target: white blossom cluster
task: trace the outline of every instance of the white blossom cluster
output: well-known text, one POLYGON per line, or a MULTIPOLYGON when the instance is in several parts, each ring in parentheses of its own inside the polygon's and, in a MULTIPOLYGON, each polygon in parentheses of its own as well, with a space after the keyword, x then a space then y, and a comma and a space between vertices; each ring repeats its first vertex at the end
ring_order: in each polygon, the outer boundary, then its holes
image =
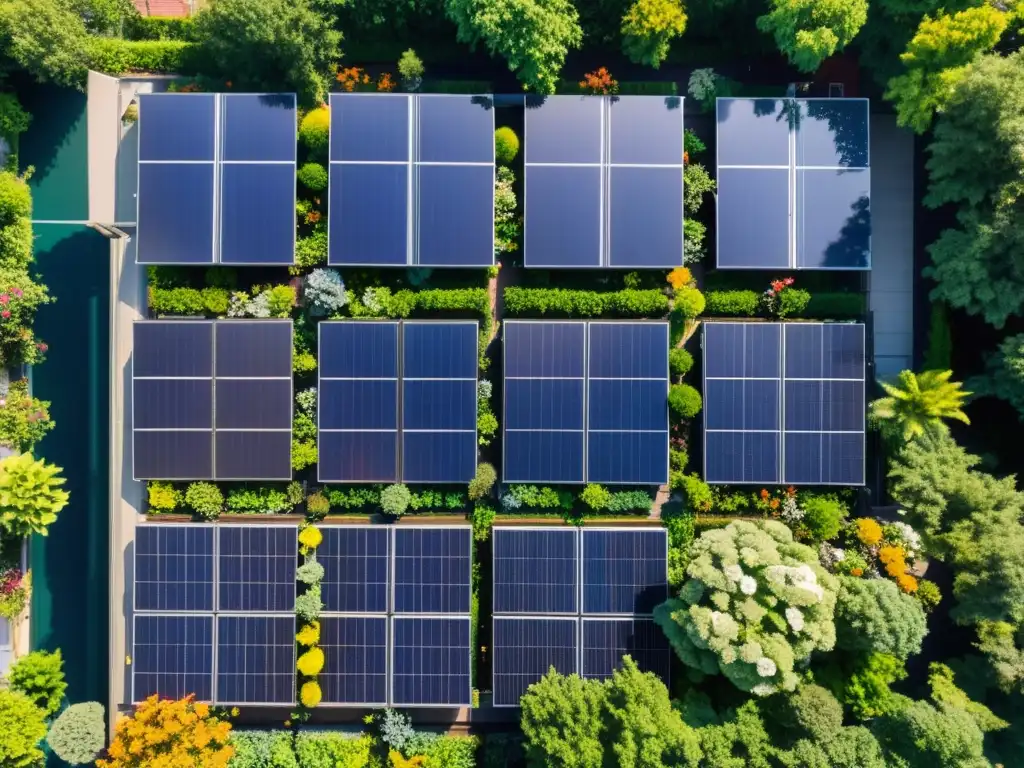
POLYGON ((917 552, 921 551, 922 545, 922 541, 920 535, 908 524, 902 521, 896 521, 892 525, 897 529, 904 544, 904 548, 908 559, 915 560, 917 552))
POLYGON ((800 509, 794 496, 788 495, 783 499, 780 511, 780 515, 782 520, 789 524, 794 524, 802 520, 805 514, 804 510, 800 509))
POLYGON ((265 291, 251 298, 245 292, 233 292, 230 297, 227 317, 269 318, 271 314, 269 301, 270 297, 269 291, 265 291))
POLYGON ((695 69, 691 74, 688 83, 688 92, 694 99, 703 102, 715 97, 717 81, 719 76, 710 68, 695 69))

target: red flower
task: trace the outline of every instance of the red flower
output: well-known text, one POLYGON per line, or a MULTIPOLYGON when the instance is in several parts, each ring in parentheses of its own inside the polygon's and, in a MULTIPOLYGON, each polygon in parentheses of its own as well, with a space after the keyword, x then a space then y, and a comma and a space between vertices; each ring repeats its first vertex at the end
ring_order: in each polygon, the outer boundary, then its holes
POLYGON ((762 500, 766 500, 768 499, 770 494, 769 493, 766 489, 762 489, 760 492, 760 496, 762 500))
POLYGON ((11 314, 10 310, 5 309, 1 312, 0 313, 0 317, 6 318, 10 318, 11 314))
POLYGON ((780 293, 786 286, 788 284, 781 280, 775 280, 770 283, 772 290, 776 293, 780 293))
POLYGON ((41 342, 36 345, 38 350, 41 352, 46 352, 48 349, 48 345, 44 343, 41 342))
POLYGON ((0 294, 0 304, 5 305, 9 303, 10 299, 9 295, 5 293, 4 294, 0 294))

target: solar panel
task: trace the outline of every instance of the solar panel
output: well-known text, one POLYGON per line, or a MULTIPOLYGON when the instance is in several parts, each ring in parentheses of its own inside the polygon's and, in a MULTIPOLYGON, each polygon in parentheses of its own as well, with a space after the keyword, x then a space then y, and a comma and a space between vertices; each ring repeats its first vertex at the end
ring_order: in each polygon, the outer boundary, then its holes
POLYGON ((493 535, 493 612, 497 614, 506 613, 553 614, 578 612, 578 544, 576 531, 572 529, 545 528, 541 529, 512 528, 494 528, 493 535))
POLYGON ((332 125, 329 199, 332 209, 344 211, 344 216, 332 216, 329 228, 329 264, 343 265, 491 266, 494 260, 494 128, 493 105, 488 97, 449 95, 331 94, 332 125))
POLYGON ((214 556, 213 527, 206 525, 176 525, 141 525, 136 528, 135 539, 134 606, 136 611, 184 611, 201 612, 213 610, 214 556))
POLYGON ((167 264, 226 263, 240 265, 289 264, 294 263, 297 130, 297 111, 295 94, 160 94, 140 94, 137 256, 138 263, 167 264))
POLYGON ((216 702, 221 705, 291 705, 294 701, 296 649, 295 634, 295 614, 285 616, 231 615, 218 615, 217 623, 216 702))
POLYGON ((518 706, 521 697, 530 685, 540 680, 552 668, 564 675, 578 673, 578 618, 514 618, 494 617, 493 622, 493 702, 496 707, 518 706))
POLYGON ((683 248, 683 100, 677 97, 631 96, 610 98, 598 96, 551 96, 527 99, 526 115, 524 264, 528 267, 563 268, 654 268, 682 265, 683 248))
POLYGON ((296 592, 297 542, 297 529, 292 526, 218 526, 218 611, 286 612, 294 609, 296 592))
POLYGON ((393 609, 395 613, 468 614, 470 609, 472 529, 468 526, 447 528, 437 527, 399 527, 394 529, 394 600, 393 609))
POLYGON ((667 323, 638 322, 630 323, 607 323, 593 322, 588 324, 588 364, 587 481, 611 484, 662 484, 668 482, 668 410, 667 406, 669 329, 667 323))
POLYGON ((423 322, 405 321, 402 327, 402 444, 403 448, 402 475, 405 482, 468 482, 475 475, 477 452, 476 414, 477 406, 477 366, 478 326, 477 322, 423 322))
POLYGON ((668 598, 667 575, 667 534, 664 528, 650 529, 623 528, 619 529, 583 529, 583 612, 587 614, 650 614, 656 606, 668 598))
POLYGON ((470 646, 471 622, 469 617, 396 617, 393 621, 392 687, 391 701, 394 706, 470 706, 472 702, 470 666, 471 650, 470 646))
POLYGON ((611 677, 614 671, 621 669, 623 656, 628 655, 634 660, 641 671, 653 673, 668 685, 672 652, 666 635, 652 620, 620 618, 612 619, 598 619, 584 618, 582 622, 583 647, 582 652, 582 677, 602 680, 611 677))
POLYGON ((505 482, 551 482, 584 483, 584 411, 586 327, 582 322, 534 321, 509 321, 504 324, 504 427, 503 478, 505 482))
POLYGON ((318 414, 319 440, 318 479, 322 482, 395 482, 399 480, 398 459, 398 375, 399 327, 396 321, 324 321, 319 324, 318 414))
POLYGON ((323 529, 323 541, 317 551, 317 559, 326 571, 321 585, 322 599, 326 611, 344 613, 386 613, 388 609, 389 542, 391 530, 382 526, 337 526, 323 529))
POLYGON ((163 698, 178 699, 193 693, 198 701, 210 702, 213 698, 213 616, 159 615, 134 615, 133 649, 131 661, 132 673, 132 702, 140 702, 153 695, 163 698))
POLYGON ((325 655, 325 665, 318 678, 323 694, 322 705, 387 706, 387 617, 325 616, 320 619, 320 645, 325 655))
POLYGON ((719 99, 717 105, 718 196, 717 200, 718 264, 719 268, 870 269, 871 236, 868 100, 860 99, 719 99))
POLYGON ((865 365, 863 324, 776 323, 705 323, 704 354, 705 479, 710 483, 780 483, 861 485, 864 481, 865 365))

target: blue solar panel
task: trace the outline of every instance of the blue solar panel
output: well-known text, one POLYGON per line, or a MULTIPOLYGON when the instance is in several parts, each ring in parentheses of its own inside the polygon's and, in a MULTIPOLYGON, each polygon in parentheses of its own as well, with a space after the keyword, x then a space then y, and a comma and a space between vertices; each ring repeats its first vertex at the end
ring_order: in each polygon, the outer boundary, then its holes
POLYGON ((213 701, 213 616, 176 616, 139 614, 134 617, 134 630, 132 660, 132 701, 140 702, 153 695, 163 698, 180 699, 192 693, 198 701, 213 701))
POLYGON ((240 431, 218 430, 215 434, 215 477, 220 480, 291 480, 291 430, 265 431, 240 431))
POLYGON ((863 380, 865 376, 864 325, 856 324, 835 324, 800 323, 786 325, 786 351, 785 362, 787 379, 812 379, 863 380))
POLYGON ((864 433, 803 433, 785 432, 785 482, 793 484, 864 485, 864 433))
POLYGON ((322 691, 324 705, 387 706, 387 617, 326 617, 320 618, 320 645, 325 655, 325 665, 318 678, 322 691))
POLYGON ((296 162, 297 144, 297 124, 296 99, 294 94, 222 94, 221 116, 223 136, 223 160, 233 162, 269 162, 292 163, 296 162))
POLYGON ((176 525, 141 525, 137 527, 135 537, 134 603, 136 611, 185 611, 200 612, 213 610, 213 583, 214 577, 213 528, 209 526, 176 525))
POLYGON ((238 164, 224 165, 221 174, 222 200, 220 208, 220 263, 241 265, 290 264, 294 261, 296 229, 295 225, 296 173, 294 164, 238 164))
POLYGON ((528 166, 525 179, 524 250, 524 262, 527 267, 562 268, 597 268, 601 266, 602 242, 601 200, 602 196, 602 175, 600 166, 528 166))
POLYGON ((218 379, 216 387, 216 429, 277 429, 290 431, 292 423, 292 379, 218 379))
POLYGON ((290 320, 272 320, 262 319, 253 321, 241 320, 224 320, 216 322, 216 377, 243 378, 292 378, 292 324, 290 320))
POLYGON ((136 430, 133 434, 133 467, 135 479, 152 479, 185 480, 208 479, 212 478, 213 454, 212 432, 207 431, 176 432, 172 431, 144 431, 136 430))
POLYGON ((416 103, 418 148, 417 162, 446 163, 493 163, 495 154, 493 104, 489 97, 454 95, 426 95, 418 98, 416 103))
POLYGON ((217 619, 217 650, 216 703, 224 705, 290 705, 294 702, 296 649, 295 636, 295 616, 231 616, 219 615, 217 619))
POLYGON ((331 122, 331 137, 330 158, 332 162, 347 161, 370 162, 399 162, 408 161, 411 141, 409 124, 411 108, 411 96, 395 94, 354 94, 332 95, 330 100, 331 122))
POLYGON ((705 478, 708 483, 778 483, 780 475, 780 440, 778 432, 758 432, 722 431, 724 432, 705 432, 705 478))
POLYGON ((133 326, 134 339, 132 359, 133 377, 207 377, 212 375, 212 357, 213 323, 205 322, 161 320, 157 321, 137 321, 133 326))
POLYGON ((136 402, 134 425, 135 429, 211 429, 213 414, 212 402, 213 394, 213 379, 142 379, 135 382, 134 391, 136 402))
POLYGON ((603 102, 599 96, 559 96, 535 97, 528 96, 526 101, 525 160, 526 164, 601 164, 603 155, 601 121, 603 102))
POLYGON ((780 350, 781 346, 781 326, 775 323, 709 322, 704 324, 705 379, 738 378, 778 379, 781 375, 780 350))
POLYGON ((578 612, 577 533, 574 529, 547 529, 495 528, 493 532, 493 613, 557 614, 578 612))
POLYGON ((342 526, 323 528, 323 541, 317 551, 317 559, 326 571, 321 587, 325 611, 343 613, 386 613, 388 609, 389 540, 391 531, 386 527, 342 526))
POLYGON ((403 433, 402 477, 405 482, 434 483, 468 482, 475 475, 477 458, 477 444, 475 432, 416 432, 408 431, 403 433))
POLYGON ((716 105, 717 117, 717 166, 779 166, 788 167, 790 162, 790 128, 793 116, 789 100, 769 98, 719 98, 716 105))
POLYGON ((797 266, 801 268, 844 269, 866 269, 870 266, 871 243, 870 171, 866 169, 798 169, 796 180, 797 230, 797 266))
MULTIPOLYGON (((419 165, 416 172, 417 206, 416 222, 418 237, 415 264, 425 266, 479 267, 492 265, 494 261, 494 195, 495 173, 493 165, 419 165)), ((492 131, 485 134, 493 146, 492 131)))
POLYGON ((472 703, 470 663, 470 617, 460 618, 394 617, 393 622, 392 688, 391 703, 396 706, 468 706, 472 703))
POLYGON ((493 619, 493 702, 495 706, 518 706, 521 697, 530 685, 541 679, 552 668, 564 675, 578 673, 578 618, 497 618, 493 619))
POLYGON ((669 679, 672 652, 666 634, 650 619, 584 619, 582 623, 583 645, 583 677, 602 680, 611 677, 613 672, 621 668, 623 656, 628 655, 634 660, 641 671, 655 673, 667 686, 669 679))
POLYGON ((321 431, 318 443, 318 477, 321 482, 395 482, 399 481, 397 461, 398 436, 396 431, 370 432, 339 432, 321 431))
POLYGON ((811 99, 798 102, 799 108, 798 127, 795 146, 797 166, 824 166, 866 168, 869 164, 869 118, 867 101, 860 99, 811 99))
POLYGON ((719 166, 717 188, 717 265, 721 268, 786 268, 790 266, 791 206, 789 191, 790 182, 788 169, 746 168, 728 168, 719 166))
POLYGON ((137 245, 137 262, 153 264, 194 264, 213 263, 215 255, 214 215, 215 193, 215 163, 166 163, 148 164, 140 161, 138 181, 137 245))
POLYGON ((667 599, 667 544, 666 531, 662 528, 646 530, 633 528, 613 530, 583 529, 583 612, 609 614, 647 614, 652 612, 654 607, 667 599))
POLYGON ((587 460, 587 481, 595 483, 639 485, 660 485, 667 482, 667 454, 668 448, 667 431, 648 432, 590 431, 588 435, 587 460))
POLYGON ((683 99, 675 96, 653 97, 626 97, 609 100, 609 124, 610 162, 614 165, 681 165, 683 153, 683 99))
POLYGON ((779 380, 708 379, 705 384, 705 429, 710 430, 754 430, 779 431, 779 380))
POLYGON ((568 379, 584 377, 585 324, 581 322, 565 321, 509 321, 504 324, 504 342, 503 346, 505 373, 505 378, 543 378, 568 379))
POLYGON ((609 266, 624 268, 670 268, 683 265, 683 166, 680 157, 675 160, 679 167, 671 168, 646 168, 611 166, 608 199, 609 266))
POLYGON ((331 210, 345 212, 340 216, 331 218, 329 229, 329 265, 380 265, 405 266, 409 257, 409 200, 410 168, 404 164, 331 164, 329 198, 331 210))
POLYGON ((139 159, 145 161, 213 161, 216 141, 214 126, 217 94, 139 94, 140 129, 139 134, 139 159))
POLYGON ((455 528, 407 528, 397 527, 394 536, 394 613, 468 614, 470 608, 471 546, 471 529, 467 527, 455 528))
POLYGON ((477 360, 478 326, 476 322, 454 322, 406 321, 403 325, 403 377, 408 378, 454 378, 475 379, 477 375, 477 360))
POLYGON ((505 417, 508 422, 516 425, 516 429, 531 430, 570 430, 579 431, 583 429, 584 414, 580 406, 584 396, 584 379, 517 379, 507 378, 505 384, 505 417))
POLYGON ((398 343, 398 323, 391 321, 337 321, 318 323, 320 350, 318 360, 322 378, 385 379, 397 379, 398 343))
POLYGON ((319 391, 320 408, 318 412, 321 429, 368 430, 378 429, 397 430, 397 396, 398 384, 396 380, 333 380, 323 379, 319 391))
POLYGON ((260 526, 221 526, 218 530, 218 611, 250 611, 283 612, 293 610, 296 596, 297 532, 296 527, 260 526))
POLYGON ((407 378, 403 380, 403 428, 407 430, 474 430, 476 419, 476 379, 468 380, 411 380, 407 378))

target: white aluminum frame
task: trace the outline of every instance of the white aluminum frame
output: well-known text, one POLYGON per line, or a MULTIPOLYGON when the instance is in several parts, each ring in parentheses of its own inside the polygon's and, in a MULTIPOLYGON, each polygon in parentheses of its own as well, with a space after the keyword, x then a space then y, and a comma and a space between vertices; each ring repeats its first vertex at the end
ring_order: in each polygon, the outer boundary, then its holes
MULTIPOLYGON (((492 638, 496 637, 495 627, 499 621, 539 621, 568 622, 573 626, 575 647, 573 657, 575 668, 567 674, 580 674, 581 670, 580 663, 580 649, 582 644, 580 616, 502 615, 500 616, 492 616, 492 638)), ((519 708, 521 699, 514 704, 498 703, 496 693, 495 674, 494 670, 497 666, 497 659, 501 651, 501 646, 493 642, 492 655, 492 694, 494 698, 492 702, 492 708, 519 708)), ((537 677, 538 681, 545 673, 542 673, 537 677)))
MULTIPOLYGON (((333 611, 325 605, 321 614, 327 616, 360 617, 379 617, 386 618, 389 614, 391 605, 393 545, 393 536, 389 529, 395 527, 381 524, 342 524, 344 525, 321 526, 321 531, 325 540, 336 531, 344 531, 353 530, 364 531, 379 530, 385 535, 386 547, 385 559, 386 563, 385 604, 383 611, 356 611, 352 610, 338 611, 333 611)), ((318 554, 318 560, 327 570, 329 561, 322 559, 322 544, 318 554)), ((328 575, 325 571, 325 576, 321 583, 326 582, 328 575)), ((361 558, 366 559, 365 553, 361 558)))
POLYGON ((390 586, 388 604, 389 614, 412 617, 419 616, 467 616, 471 613, 472 592, 473 546, 472 525, 411 525, 391 526, 391 534, 389 538, 390 580, 390 586), (461 530, 468 538, 469 549, 468 564, 466 575, 466 584, 469 594, 469 602, 465 607, 465 611, 438 613, 426 611, 397 611, 395 599, 396 578, 397 542, 400 531, 415 531, 418 530, 461 530))
MULTIPOLYGON (((293 558, 297 564, 299 555, 298 542, 298 535, 299 529, 297 524, 290 525, 286 524, 256 525, 240 523, 224 523, 216 525, 215 540, 215 561, 214 582, 215 586, 214 605, 214 613, 220 615, 221 613, 230 614, 259 615, 281 613, 287 612, 280 610, 230 610, 222 609, 220 602, 220 592, 221 576, 220 572, 221 558, 221 535, 224 530, 229 529, 249 531, 284 530, 292 532, 291 540, 295 547, 293 558)), ((295 613, 295 602, 298 596, 298 579, 294 578, 295 582, 292 599, 291 613, 295 613)))
POLYGON ((666 594, 669 590, 667 569, 668 543, 667 529, 663 526, 638 526, 634 525, 613 527, 605 526, 584 526, 580 528, 579 561, 579 613, 581 617, 618 618, 652 618, 654 613, 622 613, 612 612, 608 613, 590 612, 585 611, 584 598, 584 571, 583 566, 586 557, 585 544, 586 535, 587 531, 625 534, 654 533, 662 536, 664 547, 665 578, 666 594))
MULTIPOLYGON (((387 697, 390 691, 391 673, 391 645, 392 641, 390 615, 386 613, 341 613, 324 611, 320 615, 321 626, 327 621, 349 619, 372 620, 383 622, 385 627, 384 640, 384 650, 385 664, 384 668, 385 686, 385 700, 377 702, 333 702, 327 700, 327 693, 324 689, 324 698, 317 707, 335 709, 350 709, 383 708, 388 706, 387 697)), ((331 659, 330 645, 325 643, 321 640, 320 647, 328 649, 325 654, 327 659, 331 659)), ((321 671, 320 676, 324 677, 327 672, 321 671)))

